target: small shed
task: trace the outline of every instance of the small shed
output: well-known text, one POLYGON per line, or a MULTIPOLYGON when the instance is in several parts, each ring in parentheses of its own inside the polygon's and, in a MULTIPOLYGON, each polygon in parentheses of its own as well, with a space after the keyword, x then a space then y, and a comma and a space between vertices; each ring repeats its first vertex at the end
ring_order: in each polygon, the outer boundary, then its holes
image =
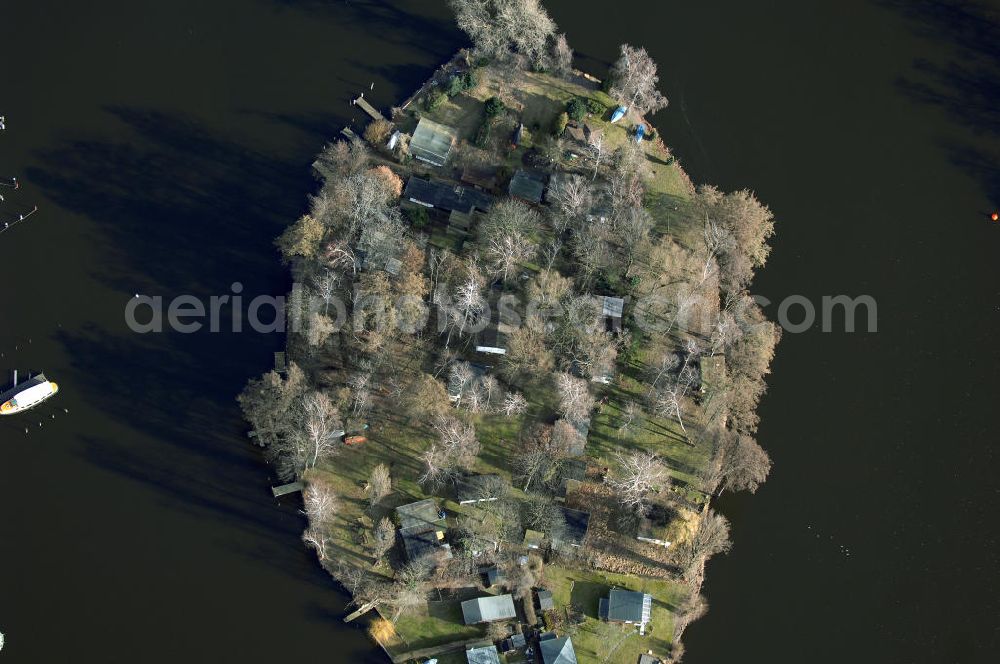
POLYGON ((540 589, 537 592, 538 601, 540 610, 545 611, 554 609, 554 600, 551 591, 540 589))
POLYGON ((422 116, 410 141, 409 148, 412 155, 417 159, 436 166, 444 166, 457 139, 457 133, 454 128, 435 122, 422 116))
POLYGON ((488 588, 500 583, 502 583, 507 580, 502 570, 495 565, 482 569, 481 572, 481 576, 483 577, 484 585, 488 588))
POLYGON ((468 664, 500 664, 499 652, 493 644, 484 646, 468 646, 466 652, 466 656, 468 664))
POLYGON ((519 169, 514 175, 510 183, 508 191, 510 195, 532 204, 537 204, 541 203, 546 181, 545 176, 541 174, 530 172, 524 169, 519 169))
POLYGON ((586 535, 589 527, 590 514, 579 510, 560 507, 562 513, 566 524, 565 532, 560 539, 554 539, 555 544, 564 543, 576 547, 581 546, 586 535))
POLYGON ((521 632, 517 632, 506 639, 501 644, 501 648, 504 652, 508 652, 527 647, 525 636, 521 632))
POLYGON ((468 600, 461 603, 461 607, 465 624, 470 625, 512 619, 516 617, 516 612, 511 594, 495 596, 486 596, 468 600))

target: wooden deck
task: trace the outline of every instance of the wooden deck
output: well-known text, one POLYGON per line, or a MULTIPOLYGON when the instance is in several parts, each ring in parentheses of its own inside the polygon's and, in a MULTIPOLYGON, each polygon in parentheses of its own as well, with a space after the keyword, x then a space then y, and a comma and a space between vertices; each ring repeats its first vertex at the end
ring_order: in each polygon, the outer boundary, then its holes
POLYGON ((301 491, 304 487, 304 482, 294 482, 278 486, 272 487, 272 491, 274 498, 301 491))
POLYGON ((384 116, 376 109, 364 99, 363 94, 352 101, 353 104, 358 106, 374 120, 385 120, 384 116))

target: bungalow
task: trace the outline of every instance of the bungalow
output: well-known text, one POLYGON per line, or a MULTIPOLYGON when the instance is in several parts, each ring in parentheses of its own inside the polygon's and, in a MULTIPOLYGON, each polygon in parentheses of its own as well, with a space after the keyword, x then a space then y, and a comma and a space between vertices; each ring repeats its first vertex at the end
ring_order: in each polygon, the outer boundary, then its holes
POLYGON ((510 594, 495 596, 486 596, 468 600, 461 603, 461 607, 465 624, 469 625, 514 619, 516 615, 513 599, 510 594))
POLYGON ((444 166, 457 139, 457 133, 455 129, 423 117, 419 122, 409 144, 410 153, 417 159, 438 167, 444 166))
POLYGON ((403 193, 403 198, 418 205, 429 208, 439 208, 448 212, 456 210, 466 213, 471 213, 475 208, 487 212, 492 205, 493 199, 490 195, 476 189, 448 183, 442 181, 428 180, 412 175, 408 180, 403 193))
POLYGON ((565 531, 561 536, 553 537, 553 543, 558 545, 562 543, 577 547, 581 546, 588 530, 590 517, 590 513, 563 507, 559 507, 562 513, 566 524, 565 531))
POLYGON ((640 626, 640 631, 644 631, 646 625, 650 622, 652 599, 651 595, 639 592, 616 589, 611 589, 608 598, 600 598, 598 614, 601 619, 610 622, 629 624, 636 624, 640 626))
POLYGON ((570 637, 557 637, 551 632, 540 637, 539 648, 542 664, 577 664, 578 662, 572 642, 570 637))
POLYGON ((450 546, 443 541, 447 527, 444 513, 438 507, 434 499, 427 499, 398 507, 396 512, 400 527, 399 531, 408 560, 414 561, 429 555, 438 556, 447 559, 452 557, 450 546))
POLYGON ((484 646, 467 646, 466 652, 466 656, 468 664, 500 664, 499 652, 493 644, 484 646))
POLYGON ((530 172, 520 168, 514 175, 509 186, 508 193, 512 196, 532 204, 540 204, 545 189, 546 177, 542 174, 530 172))

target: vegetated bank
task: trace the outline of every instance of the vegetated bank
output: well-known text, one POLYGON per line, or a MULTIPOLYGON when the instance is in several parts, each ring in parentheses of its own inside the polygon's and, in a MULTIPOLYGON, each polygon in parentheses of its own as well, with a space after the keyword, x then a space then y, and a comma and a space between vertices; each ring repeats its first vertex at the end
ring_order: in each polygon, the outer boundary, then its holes
POLYGON ((359 612, 378 611, 370 632, 395 661, 435 656, 441 661, 522 661, 528 648, 543 661, 680 661, 682 630, 707 608, 700 591, 705 560, 730 548, 728 523, 709 504, 720 490, 755 490, 769 472, 770 460, 755 440, 756 408, 779 334, 746 292, 754 270, 764 264, 773 227, 771 212, 748 191, 730 193, 693 185, 644 115, 667 105, 657 88, 656 67, 644 50, 625 45, 605 84, 572 68, 572 51, 537 2, 521 0, 522 12, 479 15, 496 3, 452 2, 475 46, 443 66, 413 98, 357 136, 329 145, 313 164, 323 183, 306 213, 276 241, 298 284, 288 297, 288 365, 251 381, 239 399, 256 438, 284 480, 302 480, 309 527, 304 536, 324 567, 352 593, 359 612))

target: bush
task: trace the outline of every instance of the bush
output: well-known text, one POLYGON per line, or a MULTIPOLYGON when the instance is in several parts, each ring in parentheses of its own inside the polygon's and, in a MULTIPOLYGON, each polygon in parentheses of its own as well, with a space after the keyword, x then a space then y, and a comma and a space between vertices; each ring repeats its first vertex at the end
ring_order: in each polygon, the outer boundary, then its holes
POLYGON ((438 108, 446 100, 447 96, 442 90, 436 88, 428 94, 424 101, 425 108, 429 111, 432 111, 438 108))
POLYGON ((375 147, 380 148, 385 146, 389 138, 392 127, 391 123, 384 119, 373 120, 367 127, 364 133, 365 140, 375 147))
POLYGON ((608 110, 604 104, 597 100, 592 98, 587 98, 586 104, 588 111, 595 116, 602 117, 608 110))
POLYGON ((569 117, 575 121, 580 121, 586 116, 588 109, 586 102, 578 97, 571 100, 567 103, 566 111, 569 117))
POLYGON ((453 97, 461 94, 464 90, 462 78, 456 74, 450 78, 446 88, 446 92, 449 97, 453 97))
POLYGON ((422 207, 417 207, 415 208, 405 208, 404 211, 412 226, 415 230, 419 230, 425 227, 429 224, 429 216, 426 210, 422 207))
POLYGON ((646 139, 650 141, 651 142, 656 141, 656 140, 658 136, 657 132, 654 130, 652 130, 646 133, 646 139))
POLYGON ((562 112, 554 119, 553 126, 553 134, 557 137, 561 135, 565 129, 570 118, 566 112, 562 112))
POLYGON ((485 103, 485 113, 488 118, 495 118, 502 114, 506 109, 504 104, 498 97, 494 96, 488 99, 485 103))

